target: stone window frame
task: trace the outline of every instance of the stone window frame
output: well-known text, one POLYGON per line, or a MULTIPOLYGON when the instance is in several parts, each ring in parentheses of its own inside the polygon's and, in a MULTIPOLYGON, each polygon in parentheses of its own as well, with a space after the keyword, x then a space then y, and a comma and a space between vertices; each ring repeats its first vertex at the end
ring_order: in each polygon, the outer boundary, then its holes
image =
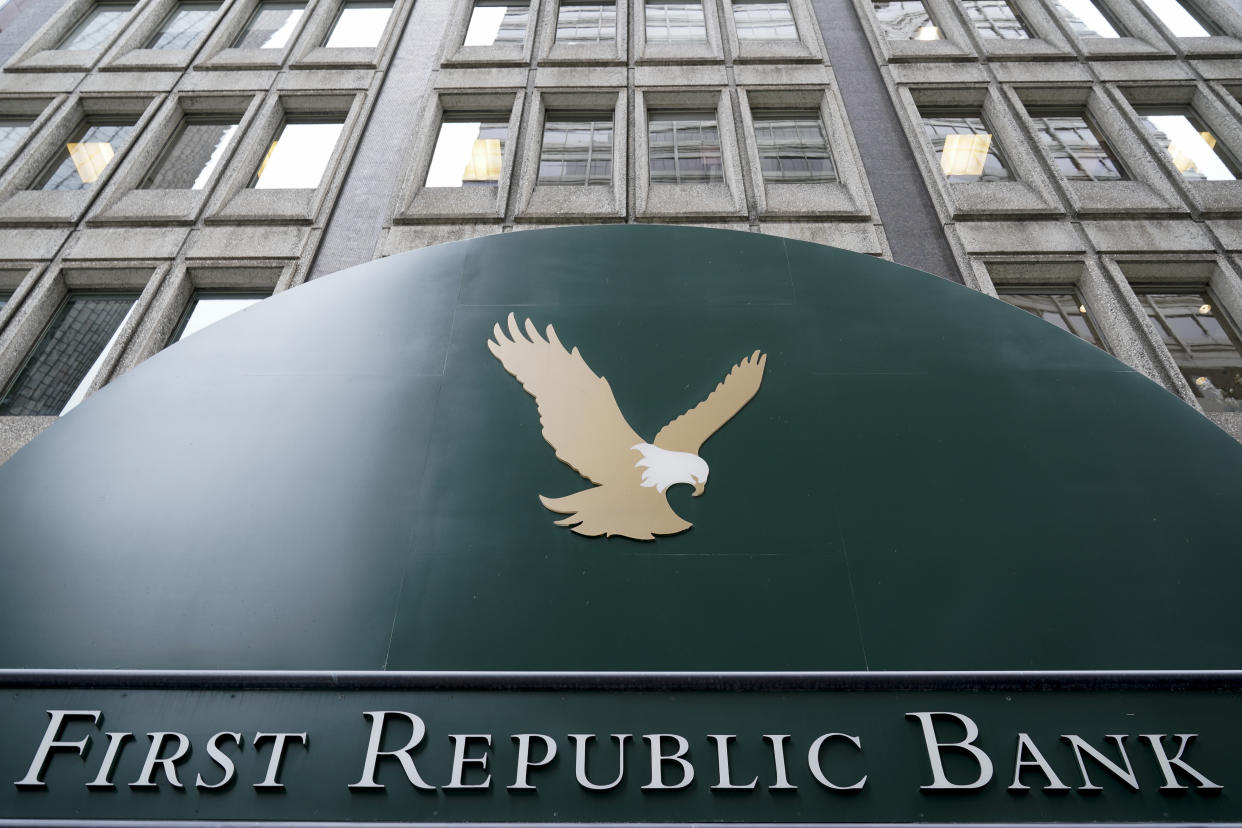
POLYGON ((843 116, 844 107, 835 88, 828 87, 799 89, 751 86, 738 88, 745 148, 748 157, 750 181, 758 216, 767 220, 807 215, 865 220, 872 219, 873 208, 861 158, 843 116), (832 182, 766 181, 763 176, 754 121, 754 111, 766 109, 814 111, 818 113, 838 179, 832 182))
POLYGON ((263 0, 234 0, 200 50, 196 66, 201 69, 222 69, 278 68, 284 65, 297 48, 307 30, 310 19, 315 15, 317 8, 329 0, 306 0, 304 12, 285 46, 278 49, 238 48, 230 46, 242 33, 263 0))
POLYGON ((26 135, 20 140, 7 157, 0 158, 0 182, 2 182, 5 171, 27 152, 31 146, 41 140, 53 115, 66 100, 65 96, 23 96, 0 96, 0 118, 30 118, 30 124, 26 135))
POLYGON ((1027 60, 1058 57, 1071 58, 1073 54, 1068 42, 1052 18, 1053 13, 1037 0, 1006 0, 1028 31, 1030 38, 1022 40, 986 39, 980 37, 965 10, 955 3, 952 9, 980 57, 985 57, 992 60, 1027 60))
POLYGON ((959 84, 951 86, 937 85, 898 86, 899 110, 904 110, 902 121, 926 184, 943 217, 955 219, 1000 219, 1039 216, 1064 216, 1064 210, 1040 159, 1036 155, 1025 128, 1019 126, 1006 104, 1006 97, 997 84, 959 84), (1006 181, 949 183, 943 175, 935 152, 925 134, 922 111, 927 110, 960 109, 979 112, 998 140, 1005 158, 1009 162, 1012 178, 1006 181))
POLYGON ((1242 56, 1242 15, 1224 0, 1178 0, 1194 18, 1207 20, 1209 30, 1214 28, 1218 31, 1206 37, 1176 37, 1159 18, 1140 0, 1134 0, 1137 13, 1143 15, 1151 27, 1160 32, 1164 39, 1184 53, 1187 59, 1216 57, 1223 58, 1242 56))
POLYGON ((579 217, 600 218, 625 218, 627 205, 626 161, 628 157, 627 96, 625 89, 593 89, 589 90, 537 89, 532 100, 522 151, 523 162, 519 179, 520 207, 515 219, 522 221, 571 222, 579 217), (613 125, 612 186, 572 186, 540 185, 538 181, 545 119, 550 110, 554 115, 611 111, 613 125))
POLYGON ((292 60, 292 66, 299 69, 346 68, 376 69, 387 61, 396 46, 396 32, 401 30, 413 4, 413 0, 393 0, 392 10, 378 44, 373 48, 360 47, 330 48, 323 45, 340 15, 343 6, 349 0, 321 0, 310 13, 310 19, 305 26, 292 60))
POLYGON ((413 156, 399 202, 400 208, 393 219, 394 225, 465 219, 492 222, 503 220, 513 179, 521 136, 519 128, 526 97, 525 89, 512 88, 501 90, 438 90, 429 95, 418 124, 411 134, 416 136, 413 156), (425 183, 443 120, 455 113, 492 113, 498 115, 509 112, 508 131, 502 158, 500 179, 495 187, 426 187, 425 183))
POLYGON ((1162 172, 1185 201, 1205 216, 1229 216, 1242 210, 1242 173, 1237 180, 1189 181, 1169 162, 1166 148, 1158 145, 1143 124, 1138 109, 1159 106, 1186 109, 1202 121, 1224 145, 1226 151, 1237 163, 1242 163, 1242 125, 1224 104, 1200 85, 1183 82, 1161 84, 1118 84, 1110 87, 1119 109, 1129 121, 1133 131, 1159 162, 1162 172))
POLYGON ((528 19, 525 35, 522 44, 483 45, 463 45, 476 0, 453 0, 448 24, 445 30, 440 62, 443 67, 498 66, 529 66, 536 37, 542 24, 543 3, 538 0, 530 0, 528 19))
POLYGON ((190 225, 201 215, 204 207, 220 183, 237 153, 262 102, 262 95, 215 92, 200 93, 180 92, 170 96, 155 114, 146 130, 138 137, 112 180, 95 203, 89 216, 91 225, 122 223, 190 225), (175 190, 141 189, 141 184, 160 160, 185 119, 210 115, 238 117, 238 126, 231 145, 220 160, 207 186, 200 190, 175 190))
POLYGON ((251 118, 232 153, 232 159, 217 176, 216 186, 207 204, 205 222, 210 223, 232 223, 243 222, 312 224, 334 197, 363 131, 357 126, 368 103, 366 90, 336 92, 331 94, 307 90, 277 90, 268 94, 251 118), (288 118, 312 118, 321 116, 342 118, 342 127, 332 154, 315 189, 258 189, 251 186, 255 174, 267 152, 273 138, 288 118))
POLYGON ((886 62, 917 62, 976 58, 976 52, 959 15, 951 6, 950 0, 923 0, 924 5, 941 32, 943 39, 930 41, 909 41, 891 40, 886 37, 873 10, 873 0, 854 0, 855 8, 872 43, 873 51, 881 54, 886 62))
POLYGON ((1101 90, 1091 85, 1065 86, 1067 85, 1007 87, 1005 91, 1032 143, 1038 149, 1041 163, 1066 194, 1074 213, 1078 215, 1145 215, 1155 213, 1183 214, 1187 212, 1178 193, 1170 184, 1167 177, 1145 143, 1136 135, 1127 119, 1101 90), (1081 113, 1100 134, 1130 178, 1116 181, 1083 181, 1066 179, 1044 149, 1029 110, 1034 107, 1057 108, 1081 113))
POLYGON ((214 18, 193 46, 185 49, 151 49, 144 46, 166 19, 184 0, 154 0, 140 9, 137 16, 124 35, 107 54, 103 65, 110 70, 148 71, 183 70, 188 67, 211 39, 213 32, 225 18, 228 12, 229 0, 220 0, 214 18))
POLYGON ((133 25, 136 15, 141 9, 143 0, 134 0, 127 19, 99 48, 92 50, 61 50, 56 47, 76 26, 89 11, 97 4, 97 0, 70 0, 35 33, 5 66, 5 71, 89 71, 133 25))
POLYGON ((636 88, 634 106, 631 168, 635 187, 635 214, 638 219, 649 221, 701 221, 714 218, 730 218, 747 215, 739 139, 736 133, 733 109, 727 88, 682 89, 636 88), (721 146, 723 182, 691 184, 655 183, 650 182, 649 110, 710 111, 715 113, 721 146))
POLYGON ((718 14, 718 3, 714 0, 703 0, 704 18, 707 42, 703 44, 648 44, 646 36, 646 0, 631 0, 631 30, 637 64, 669 64, 724 63, 724 56, 721 33, 722 29, 718 14))
POLYGON ((74 93, 44 122, 36 141, 27 143, 27 148, 0 178, 0 225, 10 224, 67 227, 74 226, 109 185, 140 139, 164 96, 108 96, 74 93), (126 146, 101 174, 95 186, 78 190, 50 191, 30 189, 59 153, 68 137, 84 120, 94 117, 105 118, 111 116, 133 118, 135 131, 126 146))
POLYGON ((1145 15, 1136 6, 1142 0, 1093 0, 1106 16, 1126 33, 1117 38, 1083 38, 1074 33, 1073 29, 1057 10, 1055 0, 1046 0, 1048 13, 1067 40, 1074 43, 1089 58, 1148 57, 1173 57, 1175 53, 1160 30, 1151 24, 1145 15))
POLYGON ((743 41, 738 38, 733 7, 735 2, 744 2, 744 0, 721 0, 724 29, 734 61, 739 63, 780 61, 785 62, 823 62, 824 58, 820 40, 818 25, 814 13, 807 0, 787 0, 796 29, 798 39, 783 41, 743 41))
POLYGON ((27 297, 34 288, 45 267, 42 263, 31 261, 7 261, 0 268, 0 290, 8 295, 5 306, 0 309, 0 352, 6 351, 8 345, 11 317, 17 315, 27 297))
POLYGON ((551 65, 562 64, 587 64, 622 65, 627 61, 630 17, 627 0, 614 0, 616 8, 616 38, 612 43, 560 44, 556 42, 559 13, 563 0, 542 0, 537 33, 539 62, 551 65))

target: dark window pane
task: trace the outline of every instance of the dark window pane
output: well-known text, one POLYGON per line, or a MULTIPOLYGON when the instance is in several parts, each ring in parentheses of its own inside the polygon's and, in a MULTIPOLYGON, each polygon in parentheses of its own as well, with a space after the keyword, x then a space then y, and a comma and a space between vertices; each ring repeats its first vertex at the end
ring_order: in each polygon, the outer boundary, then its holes
POLYGON ((113 33, 121 26, 132 7, 130 4, 101 4, 92 7, 75 27, 57 47, 63 50, 93 50, 102 47, 113 33))
POLYGON ((933 21, 922 0, 895 0, 891 2, 873 2, 872 6, 881 29, 887 39, 898 40, 938 40, 943 38, 939 28, 933 21))
POLYGON ((1206 411, 1242 411, 1242 343, 1230 320, 1218 311, 1210 295, 1205 292, 1190 293, 1143 293, 1138 296, 1149 318, 1206 411))
POLYGON ((613 129, 611 119, 595 121, 573 121, 551 120, 545 123, 538 184, 575 185, 610 184, 611 180, 613 129))
POLYGON ((786 115, 775 113, 755 113, 754 124, 761 164, 765 181, 835 181, 837 176, 818 113, 793 113, 786 115))
POLYGON ((1129 178, 1111 155, 1108 147, 1083 117, 1064 116, 1060 117, 1034 117, 1033 122, 1044 147, 1066 178, 1073 180, 1118 180, 1129 178))
POLYGON ((30 121, 25 119, 0 118, 0 162, 4 161, 16 148, 30 131, 30 121))
POLYGON ((164 154, 142 186, 148 189, 202 189, 210 179, 237 129, 237 123, 218 123, 187 121, 177 134, 164 154))
POLYGON ((1061 328, 1098 347, 1103 347, 1090 322, 1085 305, 1072 293, 1011 293, 1003 292, 998 295, 1006 302, 1041 318, 1061 328))
POLYGON ((713 183, 723 181, 723 172, 717 127, 713 115, 672 115, 665 113, 652 113, 649 118, 650 181, 660 183, 713 183))
POLYGON ((931 141, 939 160, 942 171, 950 183, 980 182, 1008 180, 1010 175, 994 141, 991 132, 980 116, 958 116, 923 114, 925 132, 931 141))
POLYGON ((264 49, 279 49, 286 46, 305 10, 304 3, 286 2, 263 2, 258 7, 244 30, 232 44, 233 48, 264 49))
POLYGON ((556 42, 573 44, 596 43, 615 40, 616 22, 616 3, 577 3, 569 4, 563 3, 559 6, 557 25, 556 42))
POLYGON ((733 5, 736 34, 739 40, 797 40, 797 31, 790 7, 787 2, 744 2, 740 0, 733 5))
POLYGON ((646 22, 646 38, 648 42, 666 44, 696 42, 706 42, 706 29, 702 2, 684 3, 659 2, 650 0, 644 5, 646 22))
POLYGON ((979 36, 984 39, 1029 39, 1031 35, 1019 17, 1006 0, 962 0, 962 5, 979 36))
POLYGON ((109 123, 87 122, 74 131, 73 136, 61 149, 49 170, 43 177, 38 187, 43 190, 78 190, 88 188, 94 184, 125 146, 130 138, 134 128, 132 123, 109 123))
POLYGON ((147 44, 147 48, 158 49, 189 49, 207 29, 218 7, 216 3, 182 3, 173 10, 147 44))

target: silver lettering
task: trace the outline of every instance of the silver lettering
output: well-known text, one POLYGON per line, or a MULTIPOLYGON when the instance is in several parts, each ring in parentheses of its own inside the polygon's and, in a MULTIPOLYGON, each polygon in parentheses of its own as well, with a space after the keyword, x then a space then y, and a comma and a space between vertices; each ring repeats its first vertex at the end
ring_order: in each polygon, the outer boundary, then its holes
POLYGON ((787 734, 776 735, 766 734, 762 737, 771 742, 776 780, 775 784, 769 786, 769 790, 796 790, 798 786, 790 784, 787 775, 785 748, 785 742, 791 737, 787 734))
POLYGON ((157 788, 158 784, 154 778, 157 766, 162 769, 165 776, 173 787, 180 789, 184 787, 176 774, 176 763, 184 759, 190 752, 190 741, 184 734, 177 732, 157 732, 147 733, 152 743, 137 781, 129 783, 130 788, 157 788), (177 745, 172 756, 161 757, 165 743, 171 738, 176 740, 177 745))
POLYGON ((829 733, 819 736, 812 744, 808 753, 808 765, 813 775, 820 784, 832 790, 842 791, 861 790, 865 785, 868 777, 864 774, 861 779, 852 785, 844 786, 837 785, 830 781, 823 772, 820 760, 822 748, 828 740, 835 738, 842 738, 852 743, 857 750, 862 751, 860 738, 842 733, 829 733))
POLYGON ((978 726, 968 717, 961 714, 947 712, 927 712, 907 713, 906 718, 917 718, 921 724, 933 778, 933 784, 920 787, 924 790, 969 790, 981 788, 991 780, 993 773, 993 767, 990 758, 974 744, 979 734, 978 726), (975 781, 968 784, 957 784, 949 781, 945 774, 940 754, 943 749, 957 749, 970 754, 976 761, 979 766, 979 774, 975 781), (958 742, 941 743, 937 739, 933 716, 951 717, 964 726, 966 733, 965 738, 958 742))
POLYGON ((256 790, 284 790, 284 785, 278 782, 278 776, 287 740, 299 741, 303 746, 308 746, 308 734, 304 732, 300 733, 268 733, 260 732, 255 734, 253 745, 257 749, 262 741, 273 738, 273 747, 265 778, 260 782, 253 785, 256 790))
POLYGON ((1024 768, 1036 767, 1043 773, 1049 784, 1042 789, 1048 791, 1066 791, 1070 790, 1069 786, 1064 785, 1048 762, 1030 738, 1028 734, 1021 731, 1018 735, 1018 740, 1013 782, 1007 790, 1014 791, 1027 791, 1029 787, 1021 783, 1021 774, 1024 768))
POLYGON ((1162 741, 1164 734, 1144 734, 1139 736, 1149 742, 1165 779, 1165 784, 1159 789, 1163 791, 1186 790, 1187 786, 1179 785, 1175 774, 1174 765, 1198 782, 1198 789, 1206 791, 1221 791, 1224 787, 1211 781, 1186 763, 1182 758, 1183 753, 1191 740, 1196 738, 1197 734, 1174 734, 1180 741, 1176 755, 1170 759, 1165 751, 1162 741))
POLYGON ((115 784, 110 780, 115 767, 115 763, 123 742, 127 739, 132 738, 133 734, 128 732, 109 732, 105 734, 109 741, 99 771, 94 780, 85 786, 89 789, 115 789, 115 784))
POLYGON ((586 759, 587 747, 594 736, 590 734, 569 734, 569 738, 575 742, 575 771, 578 784, 587 790, 600 791, 613 789, 620 785, 623 780, 625 769, 625 743, 630 738, 630 734, 611 734, 612 738, 616 739, 618 744, 618 773, 613 782, 601 785, 594 784, 589 780, 586 769, 586 759))
POLYGON ((728 747, 730 740, 736 739, 736 735, 708 735, 708 739, 712 740, 716 743, 719 781, 717 785, 710 786, 712 790, 748 790, 756 788, 758 781, 758 775, 749 783, 744 785, 733 784, 731 779, 728 747))
POLYGON ((1071 744, 1083 779, 1083 785, 1078 788, 1079 791, 1101 791, 1100 787, 1093 784, 1088 774, 1083 757, 1084 751, 1103 767, 1124 782, 1133 790, 1139 791, 1139 784, 1124 747, 1125 735, 1108 735, 1104 738, 1114 740, 1125 765, 1124 769, 1105 756, 1077 735, 1064 735, 1060 737, 1071 744))
POLYGON ((650 734, 642 736, 650 744, 651 772, 651 780, 649 784, 642 786, 642 790, 674 790, 684 788, 690 785, 694 777, 694 767, 684 758, 689 751, 688 741, 682 736, 675 734, 650 734), (670 785, 665 783, 663 777, 663 767, 666 762, 675 762, 680 765, 683 777, 680 782, 670 785), (664 754, 662 746, 665 739, 673 739, 677 745, 677 751, 670 755, 664 754))
POLYGON ((240 748, 242 744, 242 735, 238 732, 221 732, 215 734, 209 739, 206 749, 207 753, 224 772, 223 777, 216 783, 206 783, 202 775, 198 774, 196 778, 196 788, 203 790, 209 790, 222 788, 229 784, 235 775, 235 765, 231 758, 222 752, 218 742, 224 737, 230 737, 240 748))
POLYGON ((463 779, 466 764, 478 764, 482 770, 487 771, 488 758, 489 754, 485 752, 481 757, 469 757, 465 755, 471 740, 483 740, 490 750, 492 737, 488 734, 453 734, 448 737, 454 742, 454 752, 451 779, 445 790, 487 789, 490 785, 492 775, 488 774, 482 783, 464 784, 463 779))
POLYGON ((359 781, 347 786, 351 789, 384 789, 385 786, 375 781, 376 766, 381 756, 395 757, 401 765, 410 783, 416 787, 426 790, 435 790, 434 786, 428 784, 421 778, 409 753, 421 742, 426 733, 426 727, 422 719, 414 714, 403 711, 372 711, 362 713, 371 720, 371 732, 363 771, 359 781), (406 717, 412 727, 412 733, 405 747, 391 751, 381 751, 380 747, 386 720, 389 715, 406 717))
POLYGON ((26 775, 14 785, 20 788, 45 788, 46 784, 42 778, 51 753, 58 750, 74 750, 80 757, 84 757, 86 748, 90 737, 87 736, 76 742, 60 741, 63 726, 67 720, 77 718, 88 718, 98 727, 103 712, 96 710, 47 710, 50 721, 26 775))
POLYGON ((516 768, 515 781, 513 785, 508 786, 508 790, 535 790, 535 786, 528 783, 528 772, 530 768, 543 766, 549 764, 557 754, 557 743, 549 736, 542 734, 516 734, 511 737, 518 743, 518 754, 516 768), (538 761, 530 761, 530 746, 532 737, 543 741, 544 747, 544 758, 538 761))

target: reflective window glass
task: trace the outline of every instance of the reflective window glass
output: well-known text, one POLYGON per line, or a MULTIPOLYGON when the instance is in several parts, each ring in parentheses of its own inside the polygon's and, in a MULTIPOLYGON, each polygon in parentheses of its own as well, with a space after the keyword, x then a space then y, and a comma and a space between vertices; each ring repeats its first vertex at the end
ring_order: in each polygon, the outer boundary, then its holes
POLYGON ((208 326, 244 309, 266 298, 268 294, 206 291, 196 293, 170 341, 170 344, 184 339, 208 326))
POLYGON ((26 363, 0 401, 0 415, 56 415, 65 413, 84 398, 101 367, 136 299, 136 294, 84 294, 70 295, 33 349, 26 363))
POLYGON ((666 113, 654 112, 649 114, 649 163, 650 181, 654 183, 714 183, 723 181, 722 155, 718 127, 714 113, 666 113))
POLYGON ((199 190, 205 187, 235 135, 238 127, 236 120, 214 119, 186 119, 169 144, 165 152, 141 186, 147 189, 184 189, 199 190))
POLYGON ((1155 14, 1174 36, 1181 37, 1201 37, 1210 36, 1215 33, 1210 30, 1210 25, 1206 19, 1192 12, 1177 0, 1143 0, 1144 4, 1155 14))
POLYGON ((464 42, 464 46, 510 45, 524 43, 529 15, 529 5, 478 0, 473 7, 464 42))
POLYGON ((93 50, 102 47, 113 33, 121 26, 132 7, 129 3, 98 3, 91 8, 56 48, 63 50, 93 50))
POLYGON ((1042 116, 1037 112, 1032 112, 1032 120, 1041 143, 1063 175, 1069 180, 1120 180, 1128 177, 1119 163, 1113 158, 1107 145, 1083 116, 1063 116, 1051 114, 1042 116))
POLYGON ((538 178, 538 184, 567 185, 611 184, 612 178, 613 125, 611 116, 603 115, 596 119, 586 120, 570 120, 550 115, 544 129, 538 178))
POLYGON ((834 164, 827 143, 822 123, 817 113, 755 112, 753 120, 762 173, 765 181, 801 181, 812 182, 835 181, 837 177, 834 164))
POLYGON ((1165 148, 1170 160, 1186 180, 1236 180, 1238 173, 1236 165, 1219 144, 1214 134, 1191 113, 1181 112, 1142 112, 1141 116, 1143 124, 1153 136, 1157 144, 1165 148))
POLYGON ((874 2, 872 6, 885 37, 892 40, 938 40, 943 38, 940 28, 933 21, 922 0, 893 0, 893 2, 874 2))
POLYGON ((441 125, 426 181, 426 187, 452 187, 494 185, 499 182, 508 127, 507 118, 499 114, 486 119, 468 120, 446 119, 441 125))
POLYGON ((649 43, 659 43, 666 44, 692 42, 706 42, 706 27, 702 2, 680 3, 656 2, 649 0, 645 3, 646 38, 649 43))
POLYGON ((156 49, 185 49, 193 46, 209 26, 218 8, 218 4, 185 2, 178 5, 163 22, 147 44, 147 48, 156 49))
POLYGON ((1007 0, 961 0, 968 17, 980 37, 984 39, 1027 39, 1031 37, 1027 28, 1007 0))
POLYGON ((1041 318, 1061 328, 1098 347, 1103 347, 1099 338, 1090 320, 1085 304, 1072 292, 1012 292, 1001 291, 998 295, 1005 302, 1041 318))
POLYGON ((286 122, 272 140, 251 184, 256 189, 312 189, 318 187, 329 162, 343 126, 343 120, 331 120, 317 121, 308 119, 286 122))
POLYGON ((791 9, 788 2, 744 2, 740 0, 732 5, 736 32, 739 40, 797 40, 797 32, 791 9))
POLYGON ((942 115, 923 113, 924 128, 937 154, 942 172, 950 183, 982 182, 1007 180, 1011 177, 989 128, 980 116, 942 115))
POLYGON ((1119 29, 1104 15, 1093 0, 1056 0, 1056 6, 1060 14, 1080 38, 1117 38, 1121 36, 1119 29))
POLYGON ((0 162, 4 161, 16 148, 29 132, 31 123, 29 120, 4 117, 0 117, 0 162))
POLYGON ((1140 293, 1138 298, 1205 411, 1242 411, 1242 344, 1236 328, 1226 316, 1220 312, 1210 294, 1203 291, 1184 293, 1140 293))
POLYGON ((328 37, 324 44, 328 48, 373 48, 378 45, 391 15, 393 6, 391 2, 366 2, 359 0, 344 3, 328 37))
POLYGON ((89 188, 95 183, 129 141, 134 129, 133 122, 125 123, 87 121, 79 126, 61 149, 45 174, 39 179, 38 188, 44 190, 77 190, 89 188))
POLYGON ((245 28, 232 44, 233 48, 260 49, 279 49, 287 46, 304 12, 305 4, 296 2, 261 2, 251 17, 245 28))
POLYGON ((556 42, 571 44, 596 43, 616 40, 616 3, 563 3, 559 6, 557 23, 556 42))

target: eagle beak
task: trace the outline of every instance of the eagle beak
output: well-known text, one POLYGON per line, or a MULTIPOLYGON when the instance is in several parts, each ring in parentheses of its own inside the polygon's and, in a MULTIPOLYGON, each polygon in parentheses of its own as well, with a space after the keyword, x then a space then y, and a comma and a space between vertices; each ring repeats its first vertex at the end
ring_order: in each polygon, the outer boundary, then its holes
POLYGON ((693 496, 699 496, 703 493, 705 485, 703 481, 698 481, 700 482, 696 482, 693 493, 693 496))

